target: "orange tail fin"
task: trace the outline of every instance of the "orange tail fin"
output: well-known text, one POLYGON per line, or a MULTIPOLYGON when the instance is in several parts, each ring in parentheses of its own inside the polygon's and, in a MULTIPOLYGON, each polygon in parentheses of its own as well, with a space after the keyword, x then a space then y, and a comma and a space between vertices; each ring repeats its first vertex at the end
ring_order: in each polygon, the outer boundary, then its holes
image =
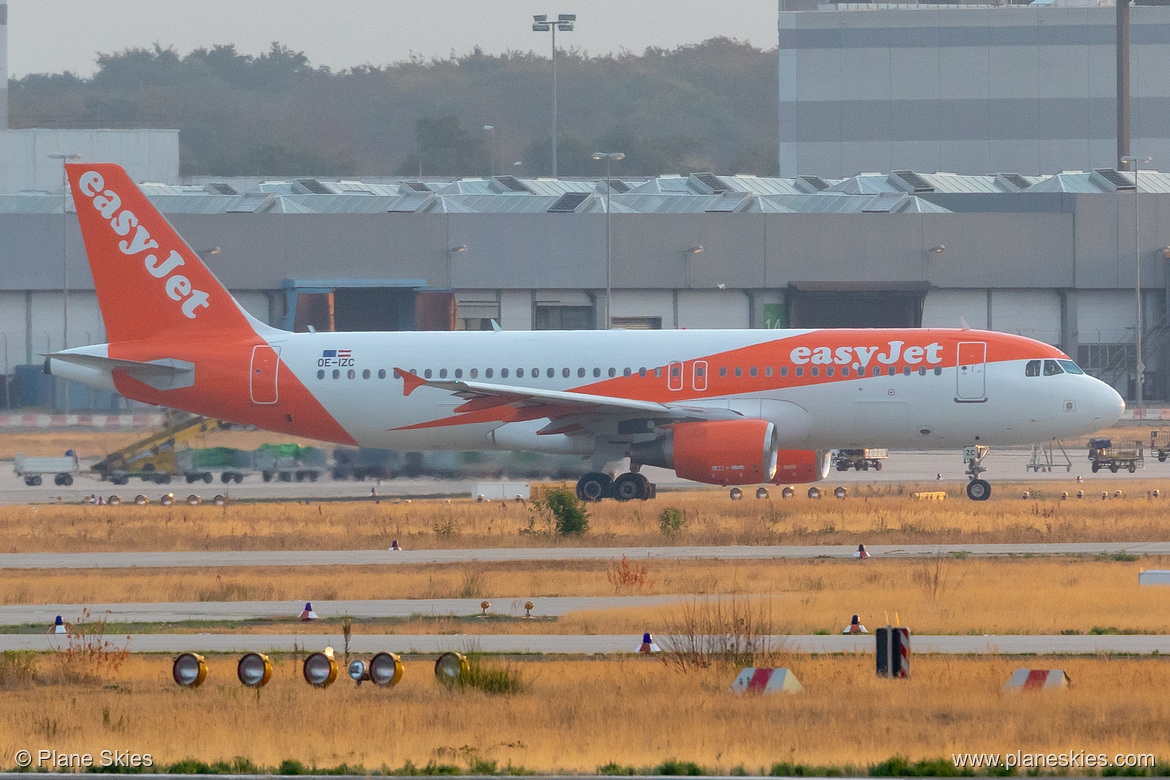
POLYGON ((139 340, 156 334, 171 333, 176 335, 254 333, 254 324, 219 281, 121 168, 115 164, 69 163, 66 168, 108 338, 110 342, 139 340))

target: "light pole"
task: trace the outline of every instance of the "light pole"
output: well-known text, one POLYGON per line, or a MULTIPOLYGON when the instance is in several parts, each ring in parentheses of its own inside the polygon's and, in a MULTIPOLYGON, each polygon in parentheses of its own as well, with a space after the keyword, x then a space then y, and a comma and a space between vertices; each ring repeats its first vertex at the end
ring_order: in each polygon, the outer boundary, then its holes
POLYGON ((611 308, 612 288, 612 258, 611 235, 611 168, 612 162, 624 159, 625 155, 621 152, 596 152, 591 156, 595 160, 605 160, 606 164, 606 289, 605 326, 608 331, 612 325, 611 308))
POLYGON ((1136 378, 1135 382, 1136 396, 1136 407, 1140 419, 1143 404, 1143 384, 1145 367, 1142 360, 1142 332, 1143 328, 1141 282, 1141 257, 1139 225, 1140 221, 1138 174, 1140 164, 1151 164, 1151 158, 1131 155, 1125 155, 1120 158, 1122 162, 1130 164, 1134 174, 1135 212, 1136 306, 1136 321, 1135 336, 1136 358, 1136 378))
POLYGON ((576 18, 576 14, 567 14, 563 13, 558 15, 556 20, 550 21, 547 14, 534 15, 533 31, 540 32, 551 32, 552 44, 552 177, 557 179, 557 88, 556 65, 556 46, 555 37, 558 29, 563 32, 573 31, 576 18))
POLYGON ((483 130, 490 133, 490 174, 494 179, 494 159, 495 155, 494 134, 494 126, 490 125, 484 125, 483 130))
MULTIPOLYGON (((68 179, 65 164, 70 161, 80 159, 80 155, 73 153, 51 153, 47 156, 52 159, 59 159, 62 163, 62 259, 63 303, 63 334, 62 349, 68 349, 68 306, 69 292, 67 244, 68 220, 68 179)), ((65 384, 64 412, 68 413, 70 409, 68 394, 68 385, 65 384)))

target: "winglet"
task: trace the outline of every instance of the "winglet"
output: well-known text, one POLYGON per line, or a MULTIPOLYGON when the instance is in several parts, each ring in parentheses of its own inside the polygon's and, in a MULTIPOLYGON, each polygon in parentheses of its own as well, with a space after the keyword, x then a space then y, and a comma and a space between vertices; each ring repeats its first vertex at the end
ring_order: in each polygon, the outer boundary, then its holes
POLYGON ((494 332, 502 332, 502 328, 499 324, 497 320, 493 318, 491 321, 491 325, 494 332))
POLYGON ((421 386, 426 384, 426 380, 401 368, 396 367, 394 370, 395 375, 403 380, 404 384, 404 388, 403 392, 404 396, 408 396, 416 389, 421 386))

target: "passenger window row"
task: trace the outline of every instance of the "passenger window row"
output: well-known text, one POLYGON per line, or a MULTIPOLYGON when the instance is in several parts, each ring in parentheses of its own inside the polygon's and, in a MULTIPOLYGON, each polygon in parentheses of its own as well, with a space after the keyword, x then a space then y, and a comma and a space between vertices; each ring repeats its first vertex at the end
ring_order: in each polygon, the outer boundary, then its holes
MULTIPOLYGON (((445 369, 424 369, 421 376, 425 379, 464 379, 464 369, 458 368, 451 371, 445 369)), ((721 366, 719 370, 719 377, 727 377, 730 369, 736 377, 744 377, 744 368, 721 366)), ((655 377, 663 377, 662 367, 652 369, 642 368, 636 369, 637 376, 645 378, 651 371, 655 377)), ((1044 362, 1045 375, 1063 373, 1062 369, 1050 360, 1044 362), (1055 370, 1049 370, 1048 363, 1055 365, 1055 370)), ((1026 371, 1028 376, 1039 375, 1041 361, 1029 361, 1026 371)), ((480 378, 480 369, 472 368, 466 371, 467 378, 474 379, 480 378)), ((705 367, 699 363, 694 369, 695 377, 705 378, 705 367)), ((557 372, 556 368, 549 367, 543 371, 546 378, 556 378, 557 372)), ((748 377, 758 377, 760 372, 758 366, 747 367, 748 377)), ((502 368, 498 371, 500 379, 508 379, 512 375, 509 368, 502 368)), ((482 371, 484 379, 495 378, 495 369, 487 368, 482 371)), ((572 369, 565 367, 560 370, 561 378, 570 378, 574 373, 572 369)), ((541 378, 541 368, 532 368, 527 374, 531 378, 541 378)), ((771 377, 775 374, 773 366, 765 366, 763 370, 763 377, 771 377)), ((821 369, 817 366, 810 366, 808 376, 819 377, 821 369)), ((798 365, 792 372, 795 377, 804 377, 805 368, 798 365)), ((841 378, 851 376, 851 368, 844 366, 839 368, 841 378)), ((517 368, 514 372, 515 378, 526 378, 526 368, 517 368)), ((834 377, 837 367, 829 366, 825 368, 825 377, 834 377)), ((585 378, 588 370, 579 366, 575 371, 577 378, 585 378)), ((631 377, 636 370, 625 366, 622 370, 622 377, 631 377)), ((901 375, 910 376, 915 372, 909 365, 901 368, 901 375)), ((593 366, 591 373, 593 378, 602 378, 602 369, 593 366)), ((782 377, 789 377, 789 366, 781 366, 778 373, 782 377)), ((895 366, 888 366, 885 372, 887 376, 895 376, 898 372, 895 366)), ((671 376, 676 379, 681 376, 676 363, 671 368, 671 376)), ((882 367, 874 366, 870 375, 876 377, 883 374, 882 367)), ((610 367, 606 373, 612 379, 618 375, 618 368, 610 367)), ((351 380, 357 378, 356 369, 349 369, 345 376, 351 380)), ((387 375, 385 368, 376 371, 377 379, 385 379, 387 375)), ((919 366, 916 371, 921 377, 928 374, 927 367, 919 366)), ((341 369, 333 369, 331 373, 333 379, 341 379, 341 369)), ((361 372, 362 379, 370 379, 372 375, 370 368, 361 372)), ((318 380, 326 378, 326 370, 318 369, 317 376, 318 380)), ((935 376, 942 374, 942 367, 934 367, 932 371, 935 376)), ((865 369, 858 369, 855 376, 865 377, 865 369)), ((418 369, 410 369, 409 373, 419 376, 418 369)), ((1074 365, 1075 370, 1068 373, 1084 373, 1074 365)), ((1059 361, 1062 365, 1072 361, 1059 361)))

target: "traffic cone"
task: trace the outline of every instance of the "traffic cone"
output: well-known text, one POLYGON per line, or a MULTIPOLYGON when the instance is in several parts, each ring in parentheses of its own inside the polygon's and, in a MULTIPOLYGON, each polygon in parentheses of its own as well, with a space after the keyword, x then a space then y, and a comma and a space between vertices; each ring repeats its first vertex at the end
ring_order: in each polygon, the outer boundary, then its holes
POLYGON ((56 634, 60 634, 62 635, 67 633, 67 629, 64 623, 61 615, 57 615, 51 633, 56 634))
POLYGON ((314 611, 311 602, 306 602, 305 607, 299 617, 302 622, 310 622, 318 619, 318 617, 314 611))
POLYGON ((643 640, 638 653, 655 653, 660 652, 660 648, 654 641, 651 633, 645 632, 643 635, 643 640))

